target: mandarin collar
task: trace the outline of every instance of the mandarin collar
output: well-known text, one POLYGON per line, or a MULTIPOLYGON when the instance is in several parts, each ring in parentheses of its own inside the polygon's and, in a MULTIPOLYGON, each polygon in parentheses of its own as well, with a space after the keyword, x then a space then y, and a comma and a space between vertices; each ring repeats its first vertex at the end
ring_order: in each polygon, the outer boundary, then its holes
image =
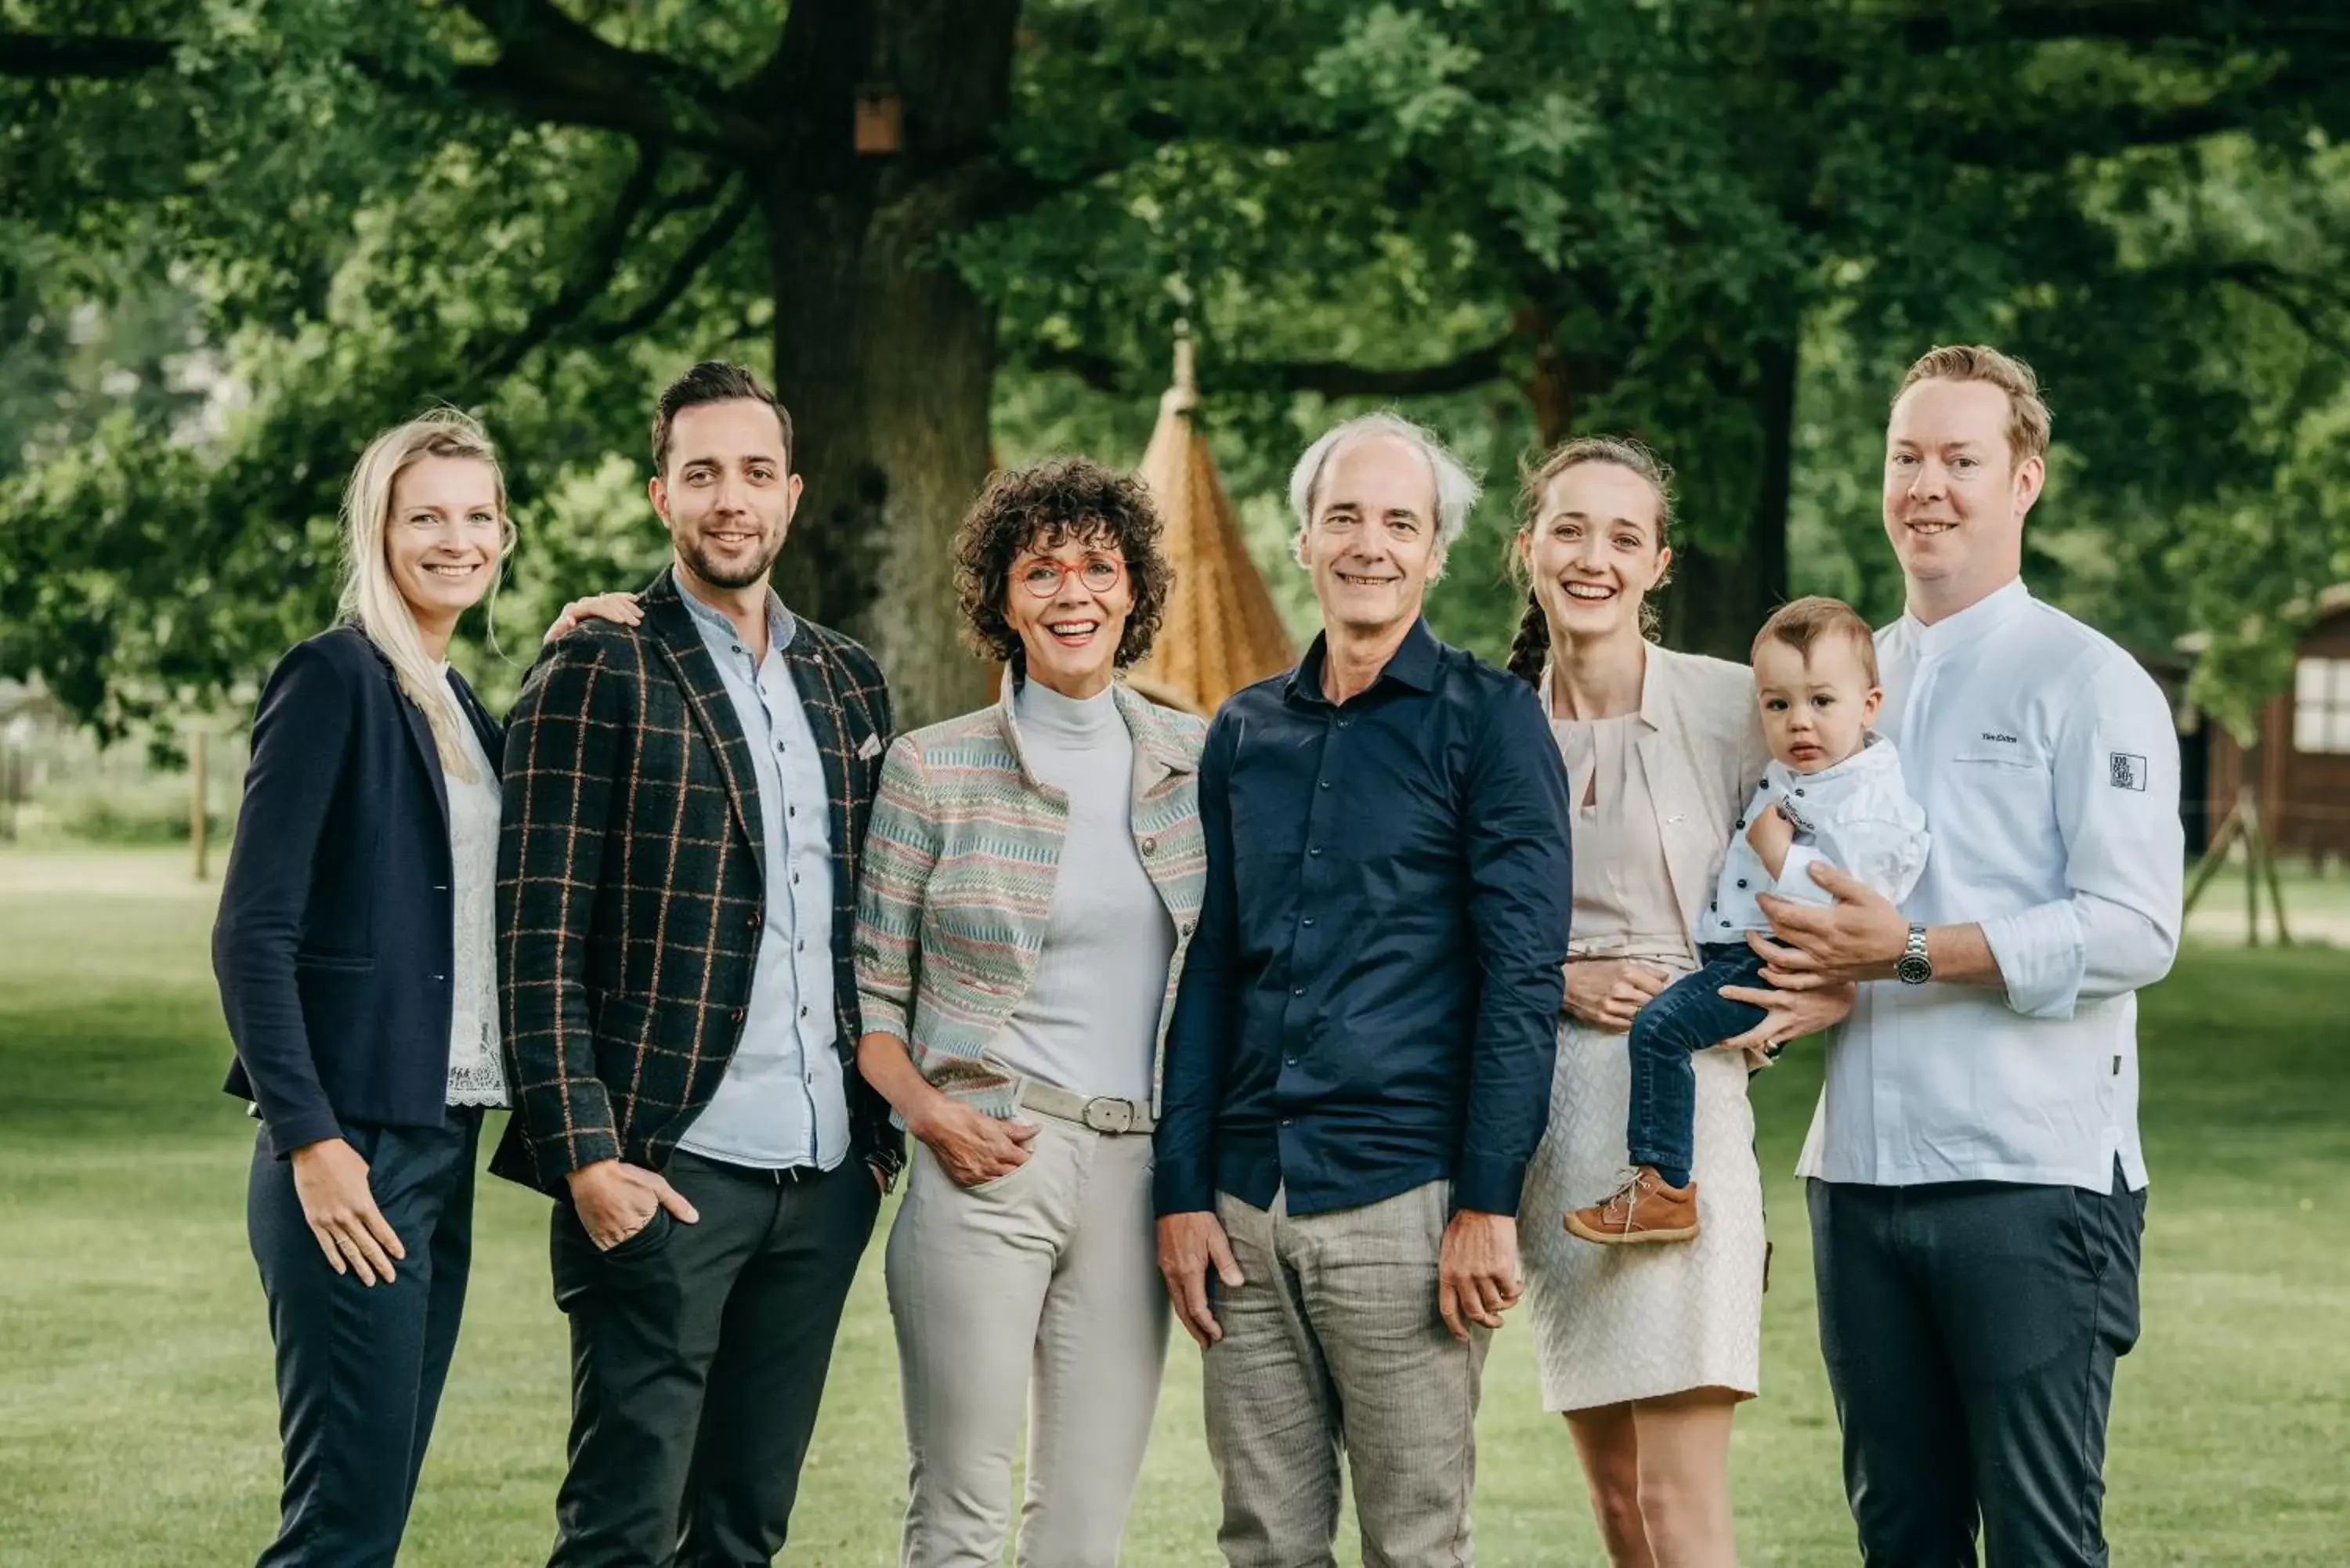
POLYGON ((2018 613, 2032 602, 2031 593, 2019 576, 1961 611, 1929 625, 1920 621, 1905 607, 1902 626, 1920 658, 1934 658, 1963 644, 1977 641, 2018 613))

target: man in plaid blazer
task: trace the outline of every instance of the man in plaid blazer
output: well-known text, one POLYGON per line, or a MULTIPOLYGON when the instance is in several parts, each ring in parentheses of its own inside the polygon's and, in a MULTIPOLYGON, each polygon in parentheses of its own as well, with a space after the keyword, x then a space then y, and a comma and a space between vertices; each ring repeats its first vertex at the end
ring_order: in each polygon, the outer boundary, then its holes
POLYGON ((555 1293, 571 1325, 575 1410, 552 1564, 764 1564, 781 1548, 846 1293, 903 1148, 882 1100, 857 1075, 858 1003, 851 954, 858 855, 892 722, 882 676, 862 647, 787 612, 767 585, 801 487, 789 467, 790 417, 746 370, 705 362, 663 392, 654 427, 653 503, 671 534, 675 562, 642 596, 636 623, 587 622, 554 645, 534 671, 508 726, 499 888, 504 1041, 515 1112, 493 1169, 552 1194, 555 1293))

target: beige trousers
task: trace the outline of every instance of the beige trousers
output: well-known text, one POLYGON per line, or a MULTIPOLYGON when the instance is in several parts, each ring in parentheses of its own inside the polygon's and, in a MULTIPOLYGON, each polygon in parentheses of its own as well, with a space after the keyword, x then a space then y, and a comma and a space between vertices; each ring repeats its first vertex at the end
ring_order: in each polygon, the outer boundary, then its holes
POLYGON ((971 1189, 958 1187, 927 1149, 916 1145, 908 1189, 889 1241, 885 1273, 899 1350, 910 1471, 901 1568, 994 1568, 1008 1525, 1013 1462, 1024 1406, 1029 1411, 1026 1485, 1016 1561, 1024 1568, 1112 1568, 1153 1419, 1166 1353, 1170 1313, 1156 1262, 1149 1136, 1110 1136, 1031 1113, 1040 1128, 1029 1161, 1009 1175, 971 1189))
POLYGON ((1288 1214, 1281 1193, 1269 1212, 1219 1193, 1216 1209, 1245 1282, 1237 1291, 1215 1285, 1214 1310, 1224 1336, 1203 1355, 1207 1438, 1222 1489, 1224 1513, 1218 1542, 1231 1568, 1334 1568, 1343 1456, 1351 1472, 1366 1568, 1454 1568, 1473 1563, 1469 1510, 1474 1480, 1474 1425, 1489 1331, 1475 1327, 1467 1344, 1452 1338, 1438 1313, 1439 1258, 1450 1209, 1450 1183, 1438 1181, 1364 1207, 1298 1217, 1288 1214))

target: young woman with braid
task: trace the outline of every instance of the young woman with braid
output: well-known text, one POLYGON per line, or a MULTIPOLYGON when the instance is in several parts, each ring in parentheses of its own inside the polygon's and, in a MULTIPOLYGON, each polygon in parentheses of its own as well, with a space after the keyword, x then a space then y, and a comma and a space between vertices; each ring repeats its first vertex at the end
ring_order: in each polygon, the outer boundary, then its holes
MULTIPOLYGON (((1647 597, 1669 574, 1669 472, 1638 441, 1589 437, 1567 441, 1527 472, 1511 565, 1530 590, 1509 668, 1535 686, 1569 771, 1575 849, 1572 937, 1548 1130, 1529 1172, 1520 1216, 1544 1406, 1567 1417, 1609 1560, 1617 1568, 1727 1568, 1736 1561, 1729 1503, 1728 1444, 1734 1405, 1756 1394, 1765 1244, 1760 1179, 1745 1090, 1749 1063, 1785 1028, 1785 1015, 1696 1060, 1695 1166, 1701 1173, 1702 1232, 1680 1247, 1594 1247, 1569 1236, 1561 1220, 1625 1167, 1629 1067, 1624 1035, 1639 1008, 1698 963, 1691 933, 1707 909, 1734 825, 1769 759, 1749 670, 1731 662, 1669 650, 1648 640, 1647 597)), ((1849 988, 1834 997, 1814 992, 1803 1029, 1817 1027, 1850 1006, 1849 988)))

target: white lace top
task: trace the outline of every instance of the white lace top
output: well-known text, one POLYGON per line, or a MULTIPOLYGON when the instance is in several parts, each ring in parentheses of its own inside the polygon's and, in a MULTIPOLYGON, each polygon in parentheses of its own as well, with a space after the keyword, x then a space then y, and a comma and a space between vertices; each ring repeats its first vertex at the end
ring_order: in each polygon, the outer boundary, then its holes
POLYGON ((484 753, 470 722, 458 725, 477 777, 471 784, 452 774, 446 777, 453 888, 453 985, 447 1103, 453 1106, 504 1106, 507 1102, 498 1037, 498 998, 494 961, 494 890, 501 815, 501 795, 495 765, 484 753))

